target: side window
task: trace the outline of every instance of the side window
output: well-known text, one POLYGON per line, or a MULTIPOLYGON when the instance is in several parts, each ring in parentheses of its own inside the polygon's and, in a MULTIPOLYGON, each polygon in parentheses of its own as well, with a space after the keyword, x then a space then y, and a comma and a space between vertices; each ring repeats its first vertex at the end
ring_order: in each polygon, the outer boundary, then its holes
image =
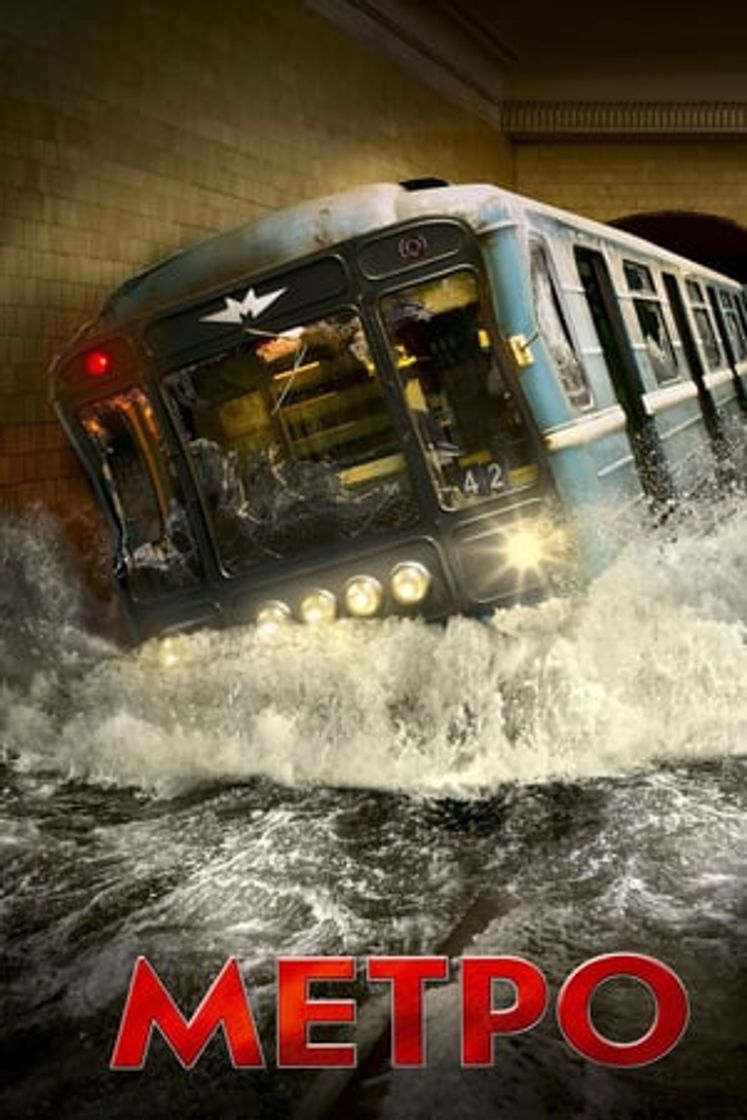
POLYGON ((747 359, 747 336, 739 315, 735 297, 731 292, 719 290, 718 296, 725 324, 734 353, 738 362, 747 359))
POLYGON ((640 329, 654 376, 660 385, 680 376, 677 359, 651 273, 647 267, 633 262, 625 261, 623 265, 627 286, 633 297, 633 302, 640 329))
POLYGON ((571 403, 581 409, 593 405, 593 395, 582 366, 576 354, 573 341, 557 292, 544 249, 536 243, 531 246, 530 264, 533 295, 539 329, 552 358, 564 389, 571 403))
POLYGON ((735 297, 735 300, 739 317, 746 335, 747 337, 747 293, 743 290, 742 294, 735 297))
POLYGON ((160 433, 149 400, 141 390, 133 389, 84 408, 80 415, 81 423, 99 459, 101 476, 119 527, 119 552, 126 564, 130 589, 135 598, 144 599, 174 588, 194 583, 200 574, 200 563, 185 512, 179 482, 167 465, 170 461, 162 452, 160 433))
POLYGON ((704 303, 704 298, 701 286, 698 282, 691 280, 686 280, 686 290, 691 303, 704 303))
POLYGON ((720 348, 702 287, 698 282, 691 280, 686 280, 686 287, 691 309, 701 344, 705 353, 707 365, 710 369, 717 369, 722 365, 723 361, 720 348))
POLYGON ((407 408, 419 437, 442 509, 459 509, 535 483, 540 473, 528 428, 492 344, 487 320, 485 298, 472 271, 461 269, 436 279, 426 280, 384 296, 379 307, 407 408))

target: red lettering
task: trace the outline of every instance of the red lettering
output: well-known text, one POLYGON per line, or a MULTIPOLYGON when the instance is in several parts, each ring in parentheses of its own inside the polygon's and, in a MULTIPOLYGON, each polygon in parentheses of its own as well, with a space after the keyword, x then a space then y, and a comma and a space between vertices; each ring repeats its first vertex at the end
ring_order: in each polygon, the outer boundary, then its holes
MULTIPOLYGON (((687 1027, 689 1011, 686 989, 674 971, 657 959, 632 952, 599 956, 582 964, 566 979, 557 998, 558 1027, 567 1043, 583 1057, 604 1065, 626 1067, 649 1064, 671 1052, 687 1027), (599 1033, 591 1019, 591 1003, 599 984, 617 977, 630 977, 647 986, 654 1003, 654 1020, 640 1038, 630 1042, 616 1042, 599 1033)), ((228 959, 190 1019, 186 1019, 147 959, 140 956, 135 964, 110 1065, 113 1070, 141 1070, 146 1062, 155 1026, 184 1068, 193 1067, 220 1026, 231 1061, 237 1068, 264 1068, 265 1062, 258 1031, 235 958, 228 959)), ((358 1050, 353 1042, 310 1042, 313 1025, 339 1026, 356 1023, 357 1009, 355 999, 310 999, 311 982, 354 981, 357 971, 354 957, 279 958, 277 981, 277 1063, 280 1068, 356 1067, 358 1050)), ((462 1061, 465 1066, 492 1066, 496 1035, 518 1034, 535 1026, 545 1014, 548 998, 547 982, 541 970, 531 962, 515 956, 465 957, 462 962, 462 1061), (514 991, 511 1006, 495 1008, 493 986, 496 981, 508 982, 514 991)), ((425 983, 449 981, 449 961, 445 956, 389 957, 371 957, 367 963, 367 980, 391 984, 391 1060, 394 1067, 422 1068, 426 1063, 425 983)))
POLYGON ((115 1070, 142 1069, 147 1058, 153 1027, 156 1026, 182 1065, 190 1069, 195 1063, 218 1026, 222 1027, 232 1064, 237 1067, 264 1067, 264 1058, 252 1013, 235 958, 229 958, 190 1020, 186 1020, 146 957, 139 957, 134 966, 124 1010, 110 1065, 115 1070))
POLYGON ((368 979, 376 981, 390 981, 392 986, 392 1059, 392 1066, 422 1067, 425 1063, 424 1025, 423 1014, 423 988, 426 980, 444 981, 448 979, 449 969, 447 957, 372 957, 368 963, 368 979))
POLYGON ((355 960, 351 957, 313 957, 309 958, 278 958, 277 1032, 277 1061, 279 1067, 310 1067, 325 1066, 346 1068, 356 1066, 356 1048, 354 1044, 312 1043, 308 1041, 309 1027, 315 1023, 330 1023, 343 1024, 356 1022, 357 1008, 354 1000, 311 1000, 308 996, 308 986, 311 981, 332 980, 353 980, 355 976, 355 960))
POLYGON ((585 1057, 601 1064, 622 1067, 645 1065, 659 1059, 672 1050, 683 1034, 688 1022, 689 1008, 686 991, 678 976, 667 966, 654 958, 634 953, 614 953, 600 956, 584 963, 567 978, 560 991, 557 1003, 557 1014, 559 1027, 568 1044, 585 1057), (598 985, 612 977, 630 976, 644 983, 651 993, 655 1004, 654 1019, 648 1031, 639 1039, 629 1042, 618 1042, 607 1039, 596 1030, 590 1016, 590 1002, 598 985))
POLYGON ((547 985, 544 975, 534 964, 521 958, 510 956, 492 957, 465 957, 462 964, 462 1061, 464 1065, 490 1066, 493 1062, 493 1039, 496 1034, 514 1034, 528 1030, 540 1021, 546 1009, 548 996, 547 985), (508 1008, 494 1011, 492 1001, 492 985, 495 980, 507 980, 513 985, 516 995, 515 1002, 508 1008))

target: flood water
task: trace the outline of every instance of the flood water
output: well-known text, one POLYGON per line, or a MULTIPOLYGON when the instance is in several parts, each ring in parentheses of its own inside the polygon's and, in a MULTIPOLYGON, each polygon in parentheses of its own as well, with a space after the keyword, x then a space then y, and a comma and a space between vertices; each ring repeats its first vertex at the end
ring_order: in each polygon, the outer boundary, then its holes
MULTIPOLYGON (((489 624, 459 618, 440 628, 402 621, 285 629, 274 636, 238 628, 125 651, 100 636, 48 524, 5 525, 0 533, 0 696, 3 1117, 295 1117, 314 1080, 311 1071, 278 1071, 274 1064, 273 999, 277 955, 433 953, 472 907, 480 916, 458 951, 520 954, 541 965, 554 994, 569 972, 587 958, 621 949, 649 953, 675 968, 690 994, 691 1018, 686 1035, 670 1056, 645 1068, 620 1072, 585 1062, 563 1043, 552 1013, 528 1034, 497 1042, 494 1069, 460 1069, 457 985, 432 990, 427 997, 429 1064, 425 1071, 365 1068, 349 1093, 344 1115, 389 1118, 737 1118, 745 1110, 745 744, 747 736, 747 505, 741 500, 657 534, 634 536, 615 564, 584 594, 502 612, 489 624), (191 1071, 184 1071, 158 1037, 142 1073, 110 1073, 108 1064, 134 959, 148 956, 185 1011, 192 1011, 228 955, 238 957, 268 1055, 267 1071, 233 1070, 219 1035, 191 1071)), ((639 987, 609 991, 596 1011, 611 1037, 636 1038, 651 1019, 639 987)))

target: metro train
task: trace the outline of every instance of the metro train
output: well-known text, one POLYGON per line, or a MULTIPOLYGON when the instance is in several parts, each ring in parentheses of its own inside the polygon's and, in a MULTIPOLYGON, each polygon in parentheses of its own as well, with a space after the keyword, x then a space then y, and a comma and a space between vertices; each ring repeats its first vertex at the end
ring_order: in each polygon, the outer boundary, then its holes
POLYGON ((664 509, 733 469, 734 448, 743 446, 747 405, 747 299, 737 281, 613 228, 491 186, 423 180, 369 185, 281 210, 175 255, 125 282, 52 365, 53 405, 92 482, 113 532, 114 578, 135 637, 251 622, 271 629, 287 622, 416 615, 437 621, 457 612, 478 614, 588 580, 606 564, 624 538, 626 519, 664 509))

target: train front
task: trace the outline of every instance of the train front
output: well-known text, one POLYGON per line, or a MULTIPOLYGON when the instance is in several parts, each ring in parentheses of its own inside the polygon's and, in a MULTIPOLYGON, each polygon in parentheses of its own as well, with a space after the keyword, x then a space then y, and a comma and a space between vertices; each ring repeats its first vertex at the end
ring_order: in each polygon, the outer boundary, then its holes
POLYGON ((537 432, 516 383, 509 352, 497 333, 478 244, 467 224, 455 219, 431 219, 355 238, 281 268, 256 272, 123 320, 107 313, 55 363, 52 400, 112 523, 115 542, 115 575, 129 620, 137 638, 200 626, 252 622, 263 626, 414 614, 436 620, 456 611, 477 612, 542 592, 557 564, 552 494, 537 432))

